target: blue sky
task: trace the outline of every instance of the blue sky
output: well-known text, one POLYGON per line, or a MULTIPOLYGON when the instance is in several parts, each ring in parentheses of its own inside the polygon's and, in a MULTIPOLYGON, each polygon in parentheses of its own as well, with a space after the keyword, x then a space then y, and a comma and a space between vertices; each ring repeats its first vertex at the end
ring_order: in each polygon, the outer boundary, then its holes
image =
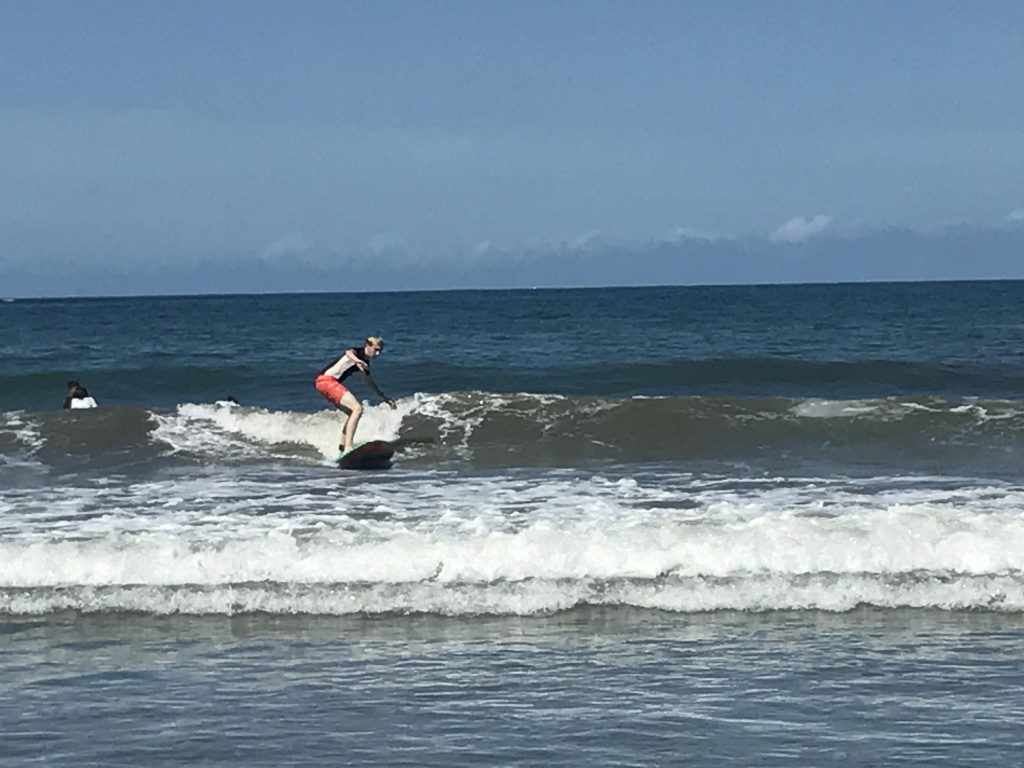
POLYGON ((591 245, 750 237, 791 244, 894 227, 926 232, 964 223, 993 228, 1019 225, 1024 215, 1024 4, 1014 2, 344 2, 64 2, 0 0, 0 275, 102 269, 114 277, 133 270, 178 268, 202 288, 204 265, 297 258, 322 267, 382 255, 426 265, 474 262, 548 249, 554 254, 591 245))

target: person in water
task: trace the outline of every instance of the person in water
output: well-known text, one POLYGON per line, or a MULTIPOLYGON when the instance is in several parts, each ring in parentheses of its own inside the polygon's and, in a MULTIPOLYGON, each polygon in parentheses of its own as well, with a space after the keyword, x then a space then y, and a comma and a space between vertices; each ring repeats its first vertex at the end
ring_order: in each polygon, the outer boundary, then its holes
POLYGON ((86 388, 82 387, 77 381, 73 380, 67 382, 67 396, 64 401, 63 406, 64 409, 85 409, 99 407, 94 398, 90 396, 86 388))
POLYGON ((363 410, 361 402, 349 390, 343 383, 347 379, 357 370, 361 372, 369 385, 377 395, 393 409, 397 407, 395 401, 384 394, 370 375, 369 363, 381 354, 384 344, 380 336, 369 336, 361 347, 353 347, 348 349, 338 358, 321 370, 315 381, 315 388, 336 407, 346 412, 347 416, 342 428, 339 450, 343 454, 353 448, 355 434, 363 410))

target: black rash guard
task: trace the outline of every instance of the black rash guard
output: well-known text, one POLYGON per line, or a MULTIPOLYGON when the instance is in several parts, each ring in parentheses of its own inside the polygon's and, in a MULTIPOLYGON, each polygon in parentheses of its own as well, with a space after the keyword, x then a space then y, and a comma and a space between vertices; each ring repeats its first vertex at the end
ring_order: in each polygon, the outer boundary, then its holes
POLYGON ((342 382, 358 370, 357 365, 352 360, 347 353, 352 352, 356 357, 367 365, 367 374, 369 371, 369 362, 363 349, 358 347, 354 347, 349 349, 339 357, 320 371, 318 375, 326 375, 331 376, 342 382))

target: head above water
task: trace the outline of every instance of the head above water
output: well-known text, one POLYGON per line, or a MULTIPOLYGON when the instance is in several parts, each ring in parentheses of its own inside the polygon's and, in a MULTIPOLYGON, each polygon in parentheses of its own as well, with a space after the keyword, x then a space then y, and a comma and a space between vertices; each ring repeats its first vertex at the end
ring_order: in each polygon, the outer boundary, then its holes
POLYGON ((383 339, 380 336, 372 335, 367 337, 364 347, 364 352, 368 355, 373 354, 374 356, 378 355, 383 351, 384 345, 383 339))
POLYGON ((71 380, 67 382, 67 388, 69 392, 74 390, 80 387, 80 383, 75 380, 71 380))

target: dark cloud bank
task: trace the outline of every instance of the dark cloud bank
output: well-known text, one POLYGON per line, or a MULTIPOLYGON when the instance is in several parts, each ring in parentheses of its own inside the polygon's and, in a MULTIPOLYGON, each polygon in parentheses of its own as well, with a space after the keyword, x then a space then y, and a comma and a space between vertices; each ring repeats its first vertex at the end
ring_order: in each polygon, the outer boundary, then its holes
POLYGON ((372 255, 354 255, 308 252, 271 258, 251 257, 222 258, 180 263, 89 266, 57 258, 27 266, 14 266, 0 258, 0 296, 19 297, 359 291, 479 288, 731 284, 882 281, 1024 279, 1024 227, 987 229, 965 226, 928 234, 894 228, 852 237, 822 237, 795 244, 756 239, 708 240, 694 239, 623 246, 591 241, 585 246, 521 251, 486 250, 470 256, 426 257, 402 251, 372 255))

